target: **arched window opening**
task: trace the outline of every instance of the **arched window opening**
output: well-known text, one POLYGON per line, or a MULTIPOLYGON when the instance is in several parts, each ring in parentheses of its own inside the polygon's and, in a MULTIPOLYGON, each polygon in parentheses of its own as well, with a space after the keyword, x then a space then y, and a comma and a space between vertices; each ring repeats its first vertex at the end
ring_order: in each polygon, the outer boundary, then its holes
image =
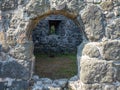
POLYGON ((35 67, 35 74, 39 75, 41 77, 46 77, 54 79, 63 78, 69 78, 75 75, 77 75, 77 60, 76 56, 77 52, 77 46, 79 46, 82 41, 82 33, 79 27, 70 19, 62 15, 49 15, 49 16, 41 20, 40 21, 34 30, 33 29, 32 35, 34 46, 34 54, 36 58, 35 67))

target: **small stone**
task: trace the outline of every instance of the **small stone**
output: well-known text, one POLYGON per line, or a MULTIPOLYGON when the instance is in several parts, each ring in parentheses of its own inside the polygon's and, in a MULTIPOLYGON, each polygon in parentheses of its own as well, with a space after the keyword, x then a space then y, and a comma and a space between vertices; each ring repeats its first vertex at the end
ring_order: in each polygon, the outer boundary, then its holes
POLYGON ((50 87, 47 89, 52 90, 62 90, 61 87, 50 87))
POLYGON ((94 0, 94 3, 99 4, 101 3, 101 0, 94 0))
POLYGON ((36 85, 41 86, 43 84, 42 81, 38 81, 37 80, 36 85))
POLYGON ((43 90, 43 87, 42 86, 38 86, 34 85, 32 88, 32 90, 43 90))
POLYGON ((37 75, 35 75, 31 78, 36 81, 37 80, 39 79, 39 76, 37 75))
POLYGON ((114 1, 103 1, 103 3, 102 1, 100 5, 101 7, 104 11, 108 11, 112 9, 113 9, 113 5, 114 7, 113 2, 114 1))
POLYGON ((57 79, 59 80, 55 80, 52 82, 63 88, 64 87, 66 86, 68 80, 66 79, 57 79))
POLYGON ((53 81, 51 79, 47 78, 41 78, 38 80, 42 81, 43 84, 52 84, 53 81))
POLYGON ((120 8, 118 8, 114 10, 114 13, 116 17, 119 16, 120 16, 120 8))
POLYGON ((107 18, 111 18, 114 17, 114 13, 111 13, 111 12, 106 15, 107 18))
POLYGON ((93 3, 95 1, 93 0, 84 0, 88 3, 93 3))
POLYGON ((71 77, 69 81, 77 81, 79 79, 78 76, 75 75, 74 77, 71 77))
MULTIPOLYGON (((68 84, 68 89, 71 90, 81 90, 81 84, 79 80, 75 81, 69 81, 68 84)), ((82 89, 83 89, 83 88, 82 87, 82 89)))

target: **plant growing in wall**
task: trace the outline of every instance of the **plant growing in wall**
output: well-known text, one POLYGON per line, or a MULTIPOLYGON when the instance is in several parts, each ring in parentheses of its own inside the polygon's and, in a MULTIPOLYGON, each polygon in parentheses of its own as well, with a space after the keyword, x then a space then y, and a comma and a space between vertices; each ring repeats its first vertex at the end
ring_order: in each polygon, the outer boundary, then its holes
POLYGON ((55 34, 55 26, 53 24, 50 28, 50 34, 55 34))

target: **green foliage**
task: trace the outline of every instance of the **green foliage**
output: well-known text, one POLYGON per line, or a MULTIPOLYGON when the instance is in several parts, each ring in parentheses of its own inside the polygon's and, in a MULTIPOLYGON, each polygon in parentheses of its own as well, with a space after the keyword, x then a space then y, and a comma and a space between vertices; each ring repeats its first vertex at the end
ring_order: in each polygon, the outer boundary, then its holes
POLYGON ((50 27, 50 34, 55 34, 55 26, 54 25, 50 27))

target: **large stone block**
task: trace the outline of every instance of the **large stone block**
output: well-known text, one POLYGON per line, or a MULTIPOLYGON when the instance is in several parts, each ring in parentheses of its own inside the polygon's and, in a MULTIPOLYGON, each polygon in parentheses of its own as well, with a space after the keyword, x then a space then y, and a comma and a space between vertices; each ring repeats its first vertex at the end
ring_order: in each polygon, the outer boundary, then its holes
POLYGON ((93 58, 82 57, 80 65, 81 65, 81 70, 80 74, 81 72, 80 78, 82 82, 87 84, 98 83, 111 83, 115 80, 114 79, 115 70, 114 70, 112 62, 110 62, 102 60, 93 59, 93 58))
POLYGON ((9 87, 9 90, 30 90, 30 87, 28 82, 26 81, 13 81, 12 85, 9 87))
POLYGON ((0 71, 1 69, 0 73, 0 77, 3 78, 9 77, 12 78, 21 79, 28 80, 30 77, 31 71, 30 73, 30 69, 29 71, 30 67, 29 68, 28 70, 26 67, 15 61, 10 61, 12 62, 6 62, 0 63, 0 71))
POLYGON ((89 43, 91 44, 86 44, 82 52, 83 55, 86 55, 92 58, 99 58, 100 56, 100 52, 98 48, 94 43, 89 43))
POLYGON ((97 41, 101 39, 104 35, 104 25, 103 21, 104 23, 104 18, 102 12, 99 7, 98 7, 94 5, 90 5, 92 6, 88 6, 80 13, 81 15, 81 17, 83 21, 85 28, 85 32, 88 39, 88 40, 93 41, 97 41))
POLYGON ((120 60, 120 41, 118 40, 115 40, 111 41, 107 41, 103 43, 103 56, 105 60, 120 60))
POLYGON ((106 29, 106 36, 110 39, 120 39, 120 18, 119 18, 115 20, 114 21, 113 23, 109 24, 108 25, 106 29))

